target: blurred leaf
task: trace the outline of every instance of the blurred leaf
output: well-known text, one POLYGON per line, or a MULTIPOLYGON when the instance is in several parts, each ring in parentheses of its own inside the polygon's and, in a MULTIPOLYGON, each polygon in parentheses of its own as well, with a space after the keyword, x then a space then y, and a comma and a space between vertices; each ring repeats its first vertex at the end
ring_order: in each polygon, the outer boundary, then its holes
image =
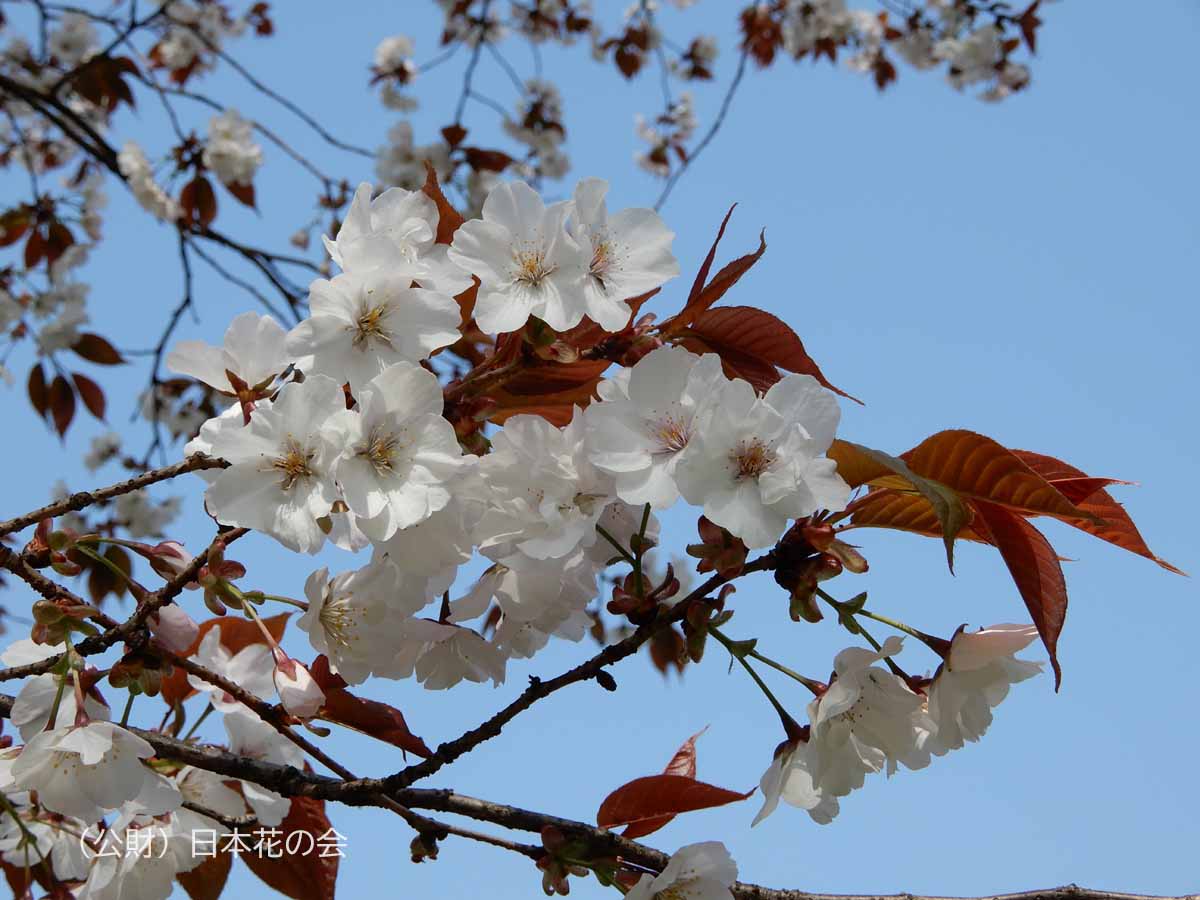
POLYGON ((95 418, 101 421, 105 421, 106 405, 106 400, 103 390, 95 381, 80 373, 72 373, 72 379, 81 399, 88 410, 95 418))
POLYGON ((49 390, 49 410, 56 430, 60 437, 64 437, 74 417, 76 406, 75 395, 70 385, 63 376, 57 375, 51 384, 49 390))
POLYGON ((80 336, 71 349, 83 359, 101 365, 115 365, 122 364, 126 361, 107 339, 97 334, 91 333, 85 333, 80 336))

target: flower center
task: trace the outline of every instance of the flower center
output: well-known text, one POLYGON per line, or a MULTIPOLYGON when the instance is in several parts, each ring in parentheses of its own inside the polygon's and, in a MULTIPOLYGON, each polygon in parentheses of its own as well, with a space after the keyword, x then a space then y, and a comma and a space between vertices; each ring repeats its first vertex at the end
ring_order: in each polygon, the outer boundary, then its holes
POLYGON ((285 491, 289 490, 300 480, 313 477, 317 474, 311 465, 316 455, 315 450, 306 447, 293 437, 289 435, 284 444, 283 454, 272 461, 271 466, 282 473, 281 489, 285 491))
POLYGON ((391 336, 389 332, 383 325, 389 310, 388 304, 384 303, 371 307, 364 302, 360 309, 358 317, 355 322, 352 343, 355 348, 362 349, 373 340, 391 347, 391 336))
POLYGON ((380 428, 376 427, 371 429, 364 444, 357 450, 357 455, 367 460, 374 468, 377 474, 382 475, 390 474, 394 471, 400 443, 399 439, 395 434, 382 432, 380 428))
POLYGON ((547 265, 543 250, 520 251, 514 254, 514 259, 517 265, 517 270, 514 280, 518 283, 530 288, 539 288, 547 277, 553 273, 556 267, 547 265))
POLYGON ((328 602, 324 605, 318 617, 328 638, 340 647, 349 648, 353 642, 357 640, 357 629, 363 613, 348 604, 349 595, 328 602))
POLYGON ((667 414, 651 424, 651 435, 660 445, 660 453, 675 453, 683 450, 688 445, 691 435, 690 423, 685 422, 683 418, 667 414))
POLYGON ((613 248, 609 241, 602 239, 597 239, 593 246, 593 255, 590 267, 590 275, 600 284, 601 288, 605 288, 605 277, 613 263, 613 248))
POLYGON ((688 900, 692 884, 690 880, 689 881, 675 884, 655 893, 654 900, 688 900))
POLYGON ((735 449, 730 454, 730 460, 735 470, 735 479, 740 481, 747 479, 756 479, 764 473, 776 459, 775 451, 757 438, 747 441, 740 441, 735 449))

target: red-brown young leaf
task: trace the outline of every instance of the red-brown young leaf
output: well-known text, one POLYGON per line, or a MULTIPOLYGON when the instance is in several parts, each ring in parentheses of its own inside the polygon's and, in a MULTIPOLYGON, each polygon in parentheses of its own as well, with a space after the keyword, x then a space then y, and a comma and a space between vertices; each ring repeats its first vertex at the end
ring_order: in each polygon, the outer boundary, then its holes
POLYGON ((701 294, 707 281, 717 250, 736 205, 736 203, 730 207, 722 221, 715 239, 696 276, 684 307, 678 315, 664 324, 664 330, 676 323, 681 327, 690 323, 693 317, 691 313, 698 303, 701 294))
POLYGON ((94 381, 81 373, 72 373, 72 379, 80 398, 89 412, 97 419, 101 421, 105 421, 106 403, 105 394, 100 386, 94 381))
POLYGON ((230 194, 245 206, 256 209, 256 202, 255 189, 252 182, 227 184, 226 187, 230 194))
POLYGON ((427 176, 422 191, 434 201, 437 207, 439 215, 436 238, 437 243, 447 244, 451 243, 455 232, 461 224, 465 221, 463 217, 446 198, 440 187, 436 171, 430 162, 426 160, 425 164, 427 176))
POLYGON ((23 260, 26 269, 33 269, 45 256, 47 244, 40 230, 35 228, 31 233, 24 249, 23 260))
MULTIPOLYGON (((676 752, 666 767, 663 774, 674 775, 695 779, 697 774, 696 740, 708 729, 705 728, 690 737, 676 752)), ((622 834, 625 838, 634 839, 646 836, 662 828, 676 817, 673 815, 665 815, 629 825, 622 834)))
POLYGON ((94 333, 83 333, 71 348, 75 353, 85 360, 101 365, 115 365, 122 364, 126 361, 107 339, 94 333))
POLYGON ((46 259, 48 263, 55 263, 62 255, 75 241, 70 229, 59 221, 54 221, 48 226, 46 245, 46 259))
MULTIPOLYGON (((1126 510, 1108 491, 1102 488, 1075 502, 1080 511, 1094 518, 1059 516, 1060 520, 1091 535, 1156 563, 1163 568, 1176 574, 1186 574, 1177 567, 1155 555, 1150 549, 1126 510)), ((1082 471, 1058 459, 1029 451, 1015 450, 1013 452, 1032 468, 1065 493, 1083 482, 1109 479, 1088 479, 1082 471)))
MULTIPOLYGON (((330 831, 331 825, 325 813, 324 802, 306 797, 292 797, 290 811, 278 828, 283 832, 279 839, 285 846, 288 836, 296 832, 307 832, 311 834, 316 847, 310 854, 284 854, 277 858, 264 854, 250 853, 242 854, 242 859, 256 876, 266 884, 293 900, 330 900, 334 898, 339 859, 336 854, 322 855, 322 837, 330 831)), ((304 838, 303 848, 307 848, 309 842, 304 838)))
POLYGON ((210 181, 202 175, 196 175, 181 191, 179 202, 188 220, 203 227, 207 227, 216 218, 217 210, 216 196, 210 181))
POLYGON ((36 362, 31 368, 27 383, 27 391, 31 404, 40 417, 45 418, 49 408, 49 395, 44 370, 40 362, 36 362))
POLYGON ((49 410, 56 430, 60 437, 64 437, 74 417, 76 406, 74 391, 63 376, 57 375, 50 386, 48 395, 49 403, 49 410))
POLYGON ((6 247, 15 243, 27 232, 32 220, 28 207, 20 206, 6 211, 0 215, 0 247, 6 247))
POLYGON ((223 850, 215 855, 207 857, 200 865, 187 872, 180 872, 176 877, 178 882, 184 889, 191 900, 218 900, 225 886, 232 867, 233 854, 223 850))
POLYGON ((764 254, 766 250, 765 231, 760 233, 760 244, 756 251, 738 258, 727 264, 716 275, 700 292, 694 302, 689 300, 687 311, 690 315, 689 321, 694 320, 695 316, 716 304, 764 254))
MULTIPOLYGON (((904 531, 930 537, 944 538, 945 530, 931 501, 919 494, 891 489, 873 490, 854 503, 851 523, 852 527, 881 528, 904 531)), ((985 543, 992 542, 977 515, 957 532, 956 539, 985 543)), ((972 511, 967 503, 968 515, 972 511)))
POLYGON ((347 727, 423 758, 432 757, 432 752, 421 738, 410 731, 402 713, 388 704, 355 696, 346 689, 346 682, 338 675, 330 671, 328 660, 324 655, 318 656, 309 668, 313 678, 325 694, 325 702, 317 717, 347 727))
POLYGON ((946 430, 931 436, 901 457, 915 473, 944 484, 965 495, 1035 514, 1087 517, 1048 481, 1036 472, 1012 451, 988 437, 967 430, 946 430))
POLYGON ((808 355, 800 338, 787 324, 770 313, 753 307, 731 306, 706 310, 698 314, 687 328, 677 333, 686 347, 689 341, 721 356, 723 362, 739 376, 747 379, 759 390, 764 390, 780 379, 776 368, 811 376, 828 389, 856 402, 860 401, 830 383, 814 360, 808 355))
POLYGON ((467 163, 473 170, 480 171, 501 172, 513 162, 513 158, 504 152, 497 150, 487 150, 475 147, 466 147, 464 152, 467 163))
POLYGON ((467 129, 460 124, 455 123, 441 129, 441 134, 451 148, 457 147, 465 138, 467 134, 467 129))
POLYGON ((1018 19, 1018 23, 1024 39, 1031 53, 1036 53, 1036 41, 1037 29, 1043 22, 1036 15, 1041 0, 1036 0, 1024 11, 1018 19))
POLYGON ((693 811, 721 806, 747 799, 755 790, 742 793, 718 787, 680 775, 661 774, 636 779, 610 793, 601 804, 597 816, 598 826, 605 828, 613 828, 693 811))
POLYGON ((975 499, 972 504, 983 519, 1012 576, 1046 648, 1055 674, 1055 689, 1060 687, 1062 674, 1057 655, 1057 643, 1064 624, 1068 603, 1065 580, 1057 554, 1044 536, 1024 518, 1000 505, 975 499))

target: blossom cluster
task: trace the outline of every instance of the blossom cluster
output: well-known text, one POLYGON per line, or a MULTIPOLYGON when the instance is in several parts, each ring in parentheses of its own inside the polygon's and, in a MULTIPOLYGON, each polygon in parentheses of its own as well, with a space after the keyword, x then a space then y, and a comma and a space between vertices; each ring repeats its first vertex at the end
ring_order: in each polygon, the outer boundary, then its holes
POLYGON ((449 245, 436 243, 439 210, 425 193, 360 187, 342 229, 326 246, 343 273, 312 284, 308 318, 287 333, 270 318, 247 312, 232 322, 222 348, 186 341, 168 356, 168 365, 239 401, 207 422, 187 449, 222 457, 230 468, 208 472, 207 508, 223 524, 258 529, 298 552, 315 553, 328 539, 348 549, 373 548, 368 566, 333 576, 320 569, 308 582, 309 609, 300 624, 344 679, 415 676, 430 689, 503 677, 507 657, 531 655, 554 634, 578 640, 590 622, 585 612, 606 562, 637 533, 646 538, 641 506, 663 511, 682 497, 752 547, 767 547, 780 537, 789 519, 844 505, 849 491, 824 453, 833 439, 839 414, 835 396, 807 375, 789 375, 760 398, 746 381, 726 378, 718 357, 663 345, 599 384, 599 399, 559 427, 536 415, 512 415, 490 438, 491 452, 482 457, 465 453, 443 411, 443 390, 427 360, 462 338, 458 295, 478 282, 473 314, 477 326, 490 334, 518 332, 534 317, 559 332, 589 320, 610 331, 622 330, 633 316, 627 300, 657 288, 679 272, 667 226, 649 209, 607 212, 605 182, 589 178, 578 185, 572 201, 548 206, 523 182, 499 184, 489 195, 479 218, 461 224, 449 245), (472 590, 432 615, 424 609, 445 594, 476 550, 491 563, 472 590), (494 602, 502 617, 489 640, 462 624, 485 614, 494 602))

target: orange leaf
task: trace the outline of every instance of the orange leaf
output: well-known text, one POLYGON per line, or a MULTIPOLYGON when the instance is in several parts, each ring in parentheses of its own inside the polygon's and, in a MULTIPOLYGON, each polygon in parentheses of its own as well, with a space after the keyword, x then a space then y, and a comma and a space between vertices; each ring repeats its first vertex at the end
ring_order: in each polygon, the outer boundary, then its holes
POLYGON ((973 505, 986 524, 1013 578, 1047 650, 1055 675, 1056 691, 1061 685, 1061 670, 1057 657, 1057 644, 1066 616, 1068 601, 1065 580, 1057 554, 1043 535, 1023 517, 999 505, 975 499, 973 505))
POLYGON ((597 824, 605 828, 612 828, 697 810, 721 806, 746 799, 752 795, 755 789, 742 793, 721 788, 680 775, 662 774, 635 779, 609 794, 602 803, 597 815, 597 824))
MULTIPOLYGON (((680 776, 695 780, 697 772, 696 740, 708 729, 706 728, 690 737, 676 752, 664 770, 664 774, 680 776)), ((623 833, 624 838, 634 839, 646 836, 662 828, 676 817, 673 815, 665 815, 629 825, 623 833)))
MULTIPOLYGON (((1149 560, 1174 573, 1184 575, 1183 571, 1155 555, 1148 546, 1126 510, 1108 491, 1101 488, 1090 493, 1083 499, 1075 501, 1080 511, 1094 518, 1059 516, 1060 520, 1098 538, 1149 560)), ((1109 479, 1089 479, 1078 469, 1060 460, 1030 451, 1014 450, 1014 454, 1065 493, 1088 481, 1113 481, 1109 479)))
POLYGON ((828 381, 814 360, 808 355, 800 338, 787 324, 770 313, 752 307, 732 306, 703 311, 696 316, 689 327, 679 332, 678 336, 685 345, 691 340, 720 355, 726 366, 761 390, 767 389, 780 378, 776 368, 812 376, 825 387, 856 402, 860 402, 828 381))
MULTIPOLYGON (((918 494, 888 489, 872 491, 855 503, 851 521, 853 527, 869 527, 894 529, 932 537, 942 537, 944 532, 931 503, 918 494)), ((984 543, 992 543, 988 537, 976 530, 975 520, 958 531, 957 538, 984 543)), ((981 522, 977 527, 984 528, 981 522)))
POLYGON ((430 757, 432 753, 423 740, 410 731, 402 713, 388 704, 354 696, 346 688, 346 682, 338 675, 330 672, 327 657, 319 655, 310 668, 311 674, 325 694, 325 701, 318 717, 350 728, 424 758, 430 757))
POLYGON ((437 207, 439 216, 436 239, 437 243, 447 244, 451 243, 454 233, 465 220, 446 198, 440 187, 435 169, 427 160, 425 164, 427 176, 422 191, 434 201, 437 207))
MULTIPOLYGON (((306 797, 293 797, 288 815, 279 826, 283 834, 278 838, 285 846, 289 835, 298 832, 307 832, 312 835, 315 848, 312 852, 293 855, 285 854, 277 858, 255 853, 242 853, 241 858, 261 881, 293 900, 330 900, 334 898, 339 859, 336 855, 322 856, 321 838, 332 828, 324 810, 324 802, 306 797)), ((302 849, 307 849, 308 842, 305 838, 302 849)))
POLYGON ((1014 453, 991 438, 967 430, 947 430, 933 435, 901 457, 914 472, 944 484, 965 495, 1036 514, 1088 517, 1048 481, 1032 469, 1014 453))

